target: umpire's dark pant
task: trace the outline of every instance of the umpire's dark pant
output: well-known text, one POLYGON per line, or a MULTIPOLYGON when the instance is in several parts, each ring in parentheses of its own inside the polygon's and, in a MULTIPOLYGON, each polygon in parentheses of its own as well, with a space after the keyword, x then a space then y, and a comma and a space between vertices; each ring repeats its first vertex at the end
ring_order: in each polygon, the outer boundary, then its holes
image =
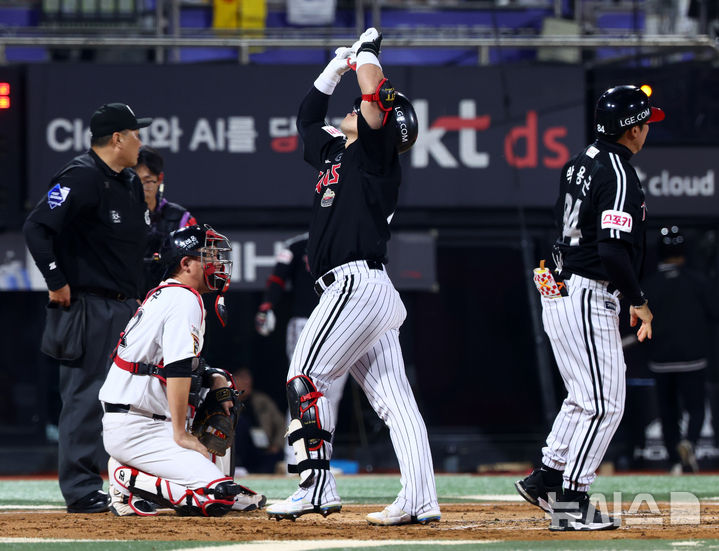
POLYGON ((657 396, 664 441, 670 464, 679 463, 680 459, 677 446, 681 439, 680 428, 680 421, 682 414, 682 409, 688 411, 689 419, 686 437, 695 447, 699 439, 705 416, 705 392, 706 368, 700 370, 685 372, 665 372, 653 373, 656 380, 657 396))
POLYGON ((59 385, 62 403, 58 426, 59 432, 59 484, 65 500, 68 505, 95 491, 102 489, 103 481, 99 473, 106 468, 107 455, 104 450, 101 432, 101 421, 103 413, 98 397, 99 390, 105 379, 110 363, 110 355, 118 341, 120 334, 138 307, 137 301, 133 299, 122 301, 91 295, 85 295, 86 318, 84 339, 85 351, 81 359, 68 365, 60 364, 59 385))

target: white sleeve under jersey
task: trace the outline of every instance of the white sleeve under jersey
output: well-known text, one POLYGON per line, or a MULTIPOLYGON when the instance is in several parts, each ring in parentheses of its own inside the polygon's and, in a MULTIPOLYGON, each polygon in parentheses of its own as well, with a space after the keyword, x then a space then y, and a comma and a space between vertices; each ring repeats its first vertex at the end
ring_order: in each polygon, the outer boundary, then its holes
MULTIPOLYGON (((117 355, 127 362, 139 362, 157 365, 166 365, 180 360, 199 355, 202 349, 205 329, 205 310, 199 295, 184 287, 162 287, 146 299, 126 326, 123 338, 117 350, 117 355)), ((132 374, 113 363, 98 396, 102 402, 133 406, 148 413, 170 416, 164 381, 154 376, 132 374)), ((168 280, 162 284, 178 284, 173 280, 168 280)))

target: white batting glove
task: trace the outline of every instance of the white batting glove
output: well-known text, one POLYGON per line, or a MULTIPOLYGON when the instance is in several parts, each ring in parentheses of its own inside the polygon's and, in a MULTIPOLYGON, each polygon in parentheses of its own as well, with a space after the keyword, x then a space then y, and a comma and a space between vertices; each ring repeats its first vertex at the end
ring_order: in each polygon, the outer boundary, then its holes
POLYGON ((370 43, 376 43, 376 55, 380 54, 379 53, 379 47, 381 40, 380 33, 373 26, 362 33, 357 41, 352 45, 351 50, 356 54, 359 50, 363 43, 368 43, 368 48, 370 43), (376 41, 379 39, 378 43, 376 41))
POLYGON ((314 82, 314 86, 321 92, 328 95, 332 94, 342 75, 350 69, 349 59, 353 52, 351 48, 341 47, 335 50, 335 56, 328 64, 323 71, 314 82))
POLYGON ((356 69, 365 64, 372 64, 381 68, 379 60, 380 47, 382 40, 382 33, 378 32, 373 26, 365 31, 353 45, 352 50, 355 56, 356 69))
POLYGON ((276 318, 272 309, 268 309, 266 310, 257 312, 255 319, 255 327, 257 332, 261 335, 266 337, 275 329, 276 323, 276 318))

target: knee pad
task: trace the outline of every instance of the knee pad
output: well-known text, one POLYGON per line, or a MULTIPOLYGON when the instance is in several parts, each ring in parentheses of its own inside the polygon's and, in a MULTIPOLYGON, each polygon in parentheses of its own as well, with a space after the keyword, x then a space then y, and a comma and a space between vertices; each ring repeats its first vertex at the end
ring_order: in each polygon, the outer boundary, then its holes
POLYGON ((222 516, 230 511, 234 502, 234 496, 242 490, 239 490, 233 495, 227 485, 236 486, 230 478, 224 478, 214 481, 205 487, 194 490, 173 482, 127 466, 121 465, 110 475, 115 483, 134 495, 163 507, 174 509, 181 516, 222 516))
POLYGON ((334 423, 331 405, 322 393, 318 391, 310 378, 304 375, 298 375, 287 382, 287 392, 288 404, 291 417, 287 435, 289 443, 293 447, 297 461, 297 465, 288 465, 288 471, 300 473, 300 487, 305 488, 311 486, 314 481, 314 470, 329 470, 329 459, 310 458, 310 452, 317 452, 322 446, 323 442, 331 442, 334 423))

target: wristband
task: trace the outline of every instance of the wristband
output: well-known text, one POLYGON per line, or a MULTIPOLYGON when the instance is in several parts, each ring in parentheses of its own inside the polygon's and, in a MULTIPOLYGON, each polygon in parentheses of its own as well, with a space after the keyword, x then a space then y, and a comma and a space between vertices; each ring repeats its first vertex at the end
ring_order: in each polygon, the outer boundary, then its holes
POLYGON ((362 51, 357 55, 356 60, 356 68, 359 69, 362 65, 369 64, 375 65, 381 69, 381 65, 377 57, 374 53, 367 51, 362 51))
POLYGON ((642 291, 641 296, 641 300, 643 301, 639 304, 632 304, 631 306, 635 308, 640 308, 648 304, 648 300, 642 291))
POLYGON ((314 82, 314 87, 319 91, 327 95, 332 95, 334 90, 336 86, 340 81, 340 77, 336 75, 328 76, 323 72, 317 78, 314 82))

